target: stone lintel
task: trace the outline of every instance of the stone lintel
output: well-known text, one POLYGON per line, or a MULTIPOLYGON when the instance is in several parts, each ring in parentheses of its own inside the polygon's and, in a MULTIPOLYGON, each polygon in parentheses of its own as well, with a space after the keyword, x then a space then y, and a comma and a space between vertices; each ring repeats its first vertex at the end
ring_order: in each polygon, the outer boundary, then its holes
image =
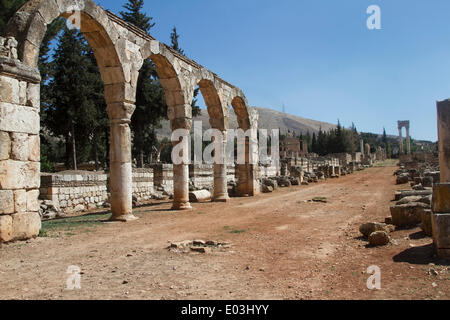
POLYGON ((0 74, 4 75, 8 75, 19 80, 37 84, 39 84, 41 80, 40 72, 36 69, 24 64, 18 60, 13 59, 6 57, 0 57, 0 74))

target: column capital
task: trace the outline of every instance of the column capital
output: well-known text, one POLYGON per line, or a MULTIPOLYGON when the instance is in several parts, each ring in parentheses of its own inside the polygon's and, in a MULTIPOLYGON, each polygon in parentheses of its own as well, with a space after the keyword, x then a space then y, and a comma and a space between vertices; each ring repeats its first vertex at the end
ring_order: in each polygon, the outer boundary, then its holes
POLYGON ((127 102, 116 102, 114 103, 108 103, 107 106, 106 110, 109 117, 109 118, 113 124, 119 123, 121 124, 130 123, 132 115, 135 109, 136 108, 134 104, 127 102))

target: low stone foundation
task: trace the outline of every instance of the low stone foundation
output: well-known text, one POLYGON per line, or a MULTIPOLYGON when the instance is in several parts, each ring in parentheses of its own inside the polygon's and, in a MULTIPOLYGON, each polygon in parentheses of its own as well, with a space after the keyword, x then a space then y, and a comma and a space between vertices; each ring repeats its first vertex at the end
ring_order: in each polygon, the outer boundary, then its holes
POLYGON ((137 200, 139 202, 143 201, 147 201, 151 199, 155 193, 154 184, 154 174, 153 169, 147 168, 142 169, 133 169, 132 180, 132 185, 133 195, 137 200))
POLYGON ((39 200, 50 200, 64 212, 69 214, 79 212, 95 209, 103 206, 104 202, 108 199, 107 181, 108 177, 106 173, 100 173, 77 171, 71 172, 61 172, 57 174, 42 174, 39 200))

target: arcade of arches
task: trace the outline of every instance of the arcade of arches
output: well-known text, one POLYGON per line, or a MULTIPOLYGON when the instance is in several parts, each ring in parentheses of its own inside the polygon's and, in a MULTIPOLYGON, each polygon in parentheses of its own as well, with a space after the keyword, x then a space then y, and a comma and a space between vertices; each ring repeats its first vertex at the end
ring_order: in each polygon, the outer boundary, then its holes
MULTIPOLYGON (((166 96, 167 110, 172 130, 183 128, 190 129, 192 120, 191 103, 196 85, 200 87, 208 109, 211 127, 226 133, 228 127, 229 105, 234 108, 240 127, 245 130, 257 130, 257 112, 250 108, 242 91, 226 82, 210 71, 180 54, 99 6, 91 0, 29 0, 10 20, 0 40, 0 241, 8 241, 33 237, 38 234, 41 227, 38 201, 40 181, 40 144, 39 140, 40 76, 37 66, 40 45, 49 23, 61 16, 68 18, 78 14, 80 29, 94 52, 104 85, 104 93, 110 125, 110 184, 112 220, 127 221, 135 219, 132 213, 132 172, 130 120, 134 110, 136 88, 139 71, 145 59, 151 59, 155 65, 166 96)), ((174 192, 173 209, 189 209, 188 164, 174 165, 174 192)), ((259 189, 255 164, 247 163, 236 168, 238 181, 238 192, 243 195, 254 195, 259 189)), ((216 164, 214 170, 214 201, 227 201, 226 165, 216 164)))

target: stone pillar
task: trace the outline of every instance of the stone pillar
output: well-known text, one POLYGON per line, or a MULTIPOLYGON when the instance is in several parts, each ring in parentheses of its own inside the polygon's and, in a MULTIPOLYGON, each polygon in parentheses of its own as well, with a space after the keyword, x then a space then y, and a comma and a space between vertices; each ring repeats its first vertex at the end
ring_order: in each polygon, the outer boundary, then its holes
POLYGON ((440 170, 441 182, 450 182, 450 100, 446 100, 439 103, 437 108, 438 122, 439 156, 440 164, 440 170))
POLYGON ((407 153, 408 155, 411 154, 411 141, 409 131, 409 127, 407 127, 406 129, 406 133, 407 149, 407 153))
MULTIPOLYGON (((182 159, 181 163, 175 164, 173 166, 173 178, 174 196, 172 210, 188 210, 192 209, 189 199, 189 167, 190 159, 189 155, 185 155, 182 151, 178 154, 182 159)), ((177 118, 171 121, 172 132, 178 129, 184 130, 183 137, 185 138, 178 141, 172 141, 173 147, 180 147, 183 141, 188 142, 190 139, 189 133, 191 128, 191 119, 185 118, 177 118)), ((190 105, 178 106, 178 109, 186 109, 190 108, 190 105)), ((183 145, 183 150, 188 150, 187 145, 183 145)))
POLYGON ((134 105, 124 102, 108 104, 107 109, 110 121, 110 199, 112 215, 111 220, 116 221, 130 221, 138 219, 132 213, 132 167, 131 144, 131 134, 129 125, 132 112, 134 111, 134 105))
POLYGON ((217 141, 217 144, 215 145, 216 155, 216 159, 214 165, 214 190, 213 201, 218 202, 226 202, 229 200, 227 180, 227 169, 226 156, 227 136, 227 132, 222 130, 223 141, 217 141))
POLYGON ((437 102, 438 126, 439 150, 440 172, 441 183, 433 185, 433 202, 432 229, 434 245, 439 258, 450 259, 450 100, 437 102))
POLYGON ((361 139, 360 142, 360 151, 363 156, 364 156, 365 152, 364 147, 364 140, 361 139))
POLYGON ((187 210, 192 209, 189 200, 189 164, 184 164, 173 165, 174 177, 174 197, 172 209, 175 210, 187 210))
POLYGON ((39 137, 40 125, 39 111, 40 107, 40 76, 38 70, 30 67, 17 60, 17 53, 14 46, 18 43, 12 38, 5 39, 0 37, 0 242, 7 242, 15 240, 24 240, 35 237, 39 234, 41 223, 38 200, 40 183, 40 141, 39 137))
POLYGON ((399 153, 402 154, 404 153, 403 136, 402 138, 402 127, 397 128, 399 129, 399 153))

